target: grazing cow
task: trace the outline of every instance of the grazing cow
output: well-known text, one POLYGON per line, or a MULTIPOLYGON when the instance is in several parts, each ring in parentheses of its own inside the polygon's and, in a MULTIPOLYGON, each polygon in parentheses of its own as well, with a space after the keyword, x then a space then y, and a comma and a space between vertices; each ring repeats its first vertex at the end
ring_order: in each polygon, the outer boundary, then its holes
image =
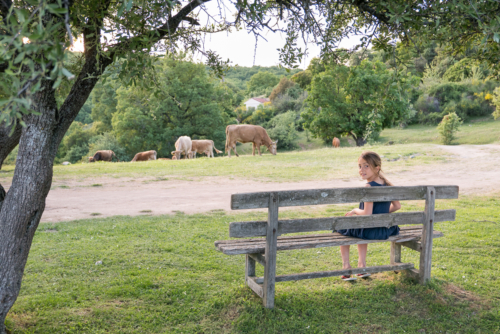
POLYGON ((237 157, 238 155, 236 149, 236 142, 247 143, 252 141, 252 153, 255 157, 255 148, 257 148, 259 155, 261 155, 260 146, 263 145, 267 147, 270 153, 276 155, 277 150, 277 146, 278 140, 273 142, 268 135, 266 131, 263 127, 255 125, 244 124, 242 125, 228 125, 226 128, 226 144, 225 149, 228 153, 228 157, 232 157, 230 156, 231 150, 232 148, 237 157))
POLYGON ((174 154, 174 157, 173 155, 171 160, 177 160, 177 158, 174 154))
POLYGON ((213 150, 215 149, 216 153, 223 153, 223 152, 215 148, 215 146, 213 140, 192 140, 192 146, 191 150, 193 154, 193 158, 196 158, 197 153, 201 154, 205 153, 209 158, 214 157, 213 150))
POLYGON ((176 150, 171 152, 172 156, 176 156, 176 159, 180 160, 182 155, 185 155, 185 158, 188 159, 190 158, 190 154, 192 146, 192 142, 190 137, 186 136, 182 136, 178 138, 179 139, 175 142, 175 146, 176 150))
POLYGON ((90 157, 88 158, 89 162, 106 161, 111 162, 112 160, 113 155, 117 160, 119 163, 119 160, 115 154, 112 150, 100 150, 95 153, 93 157, 90 157))
POLYGON ((340 146, 340 140, 336 137, 334 137, 332 141, 332 146, 335 148, 339 148, 340 146))
POLYGON ((135 155, 131 162, 143 161, 156 160, 157 158, 157 152, 154 150, 149 150, 151 151, 140 152, 135 155))
POLYGON ((169 158, 157 158, 157 160, 172 160, 169 158))

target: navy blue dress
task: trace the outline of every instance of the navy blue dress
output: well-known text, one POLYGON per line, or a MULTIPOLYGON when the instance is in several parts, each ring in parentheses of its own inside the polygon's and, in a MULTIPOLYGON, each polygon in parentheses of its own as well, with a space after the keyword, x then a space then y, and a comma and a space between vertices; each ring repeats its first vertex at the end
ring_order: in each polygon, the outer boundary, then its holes
MULTIPOLYGON (((391 236, 398 235, 400 230, 398 226, 393 226, 389 228, 383 227, 370 228, 352 229, 337 230, 337 232, 342 234, 342 235, 355 237, 367 240, 386 240, 391 236)), ((389 213, 391 202, 373 202, 373 210, 372 214, 380 214, 389 213)), ((372 181, 368 183, 373 187, 378 186, 386 186, 372 181)), ((362 201, 359 206, 360 209, 364 209, 364 204, 362 201)))

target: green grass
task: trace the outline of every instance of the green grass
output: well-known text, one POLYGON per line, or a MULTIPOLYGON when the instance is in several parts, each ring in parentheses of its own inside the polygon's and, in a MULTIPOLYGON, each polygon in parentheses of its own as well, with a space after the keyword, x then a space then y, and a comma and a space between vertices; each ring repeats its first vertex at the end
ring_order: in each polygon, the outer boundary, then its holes
MULTIPOLYGON (((116 217, 40 225, 36 233, 26 268, 20 295, 8 316, 7 325, 16 333, 351 333, 419 333, 498 333, 500 329, 500 268, 497 263, 500 253, 500 201, 498 195, 490 197, 463 197, 458 200, 437 201, 437 209, 457 208, 457 221, 437 224, 436 228, 446 235, 434 241, 432 281, 428 286, 420 286, 393 272, 374 275, 371 279, 350 283, 334 278, 278 283, 276 290, 276 307, 273 311, 263 308, 260 300, 244 283, 244 256, 227 256, 214 250, 214 240, 227 239, 229 221, 265 219, 265 211, 230 215, 218 210, 208 214, 128 217, 116 217)), ((279 252, 277 262, 278 274, 336 269, 342 267, 338 247, 279 252)), ((330 206, 321 208, 283 211, 283 217, 307 217, 343 214, 350 206, 330 206)), ((368 265, 389 264, 389 243, 369 245, 368 265)), ((417 253, 404 248, 403 261, 418 263, 417 253)), ((403 203, 403 210, 422 210, 423 202, 403 203)), ((352 264, 356 264, 357 254, 352 247, 352 264)))
MULTIPOLYGON (((121 163, 110 163, 106 162, 75 164, 67 166, 54 166, 54 181, 75 180, 100 177, 120 177, 149 178, 153 181, 166 178, 195 180, 207 177, 228 177, 281 182, 337 179, 357 177, 357 160, 362 150, 374 150, 384 156, 384 160, 402 158, 396 161, 385 161, 383 167, 388 173, 408 170, 420 166, 445 162, 446 158, 440 149, 424 144, 405 145, 352 147, 344 147, 340 149, 326 148, 314 150, 286 152, 274 156, 267 153, 261 157, 257 156, 223 157, 213 159, 202 158, 174 161, 166 161, 162 160, 134 163, 125 162, 121 163), (406 159, 416 153, 421 154, 412 159, 406 159)), ((4 166, 0 178, 0 182, 4 182, 13 176, 13 166, 4 166)))
MULTIPOLYGON (((492 117, 473 120, 462 125, 456 135, 456 139, 454 140, 454 144, 488 144, 500 142, 500 120, 494 121, 492 117)), ((436 126, 413 125, 403 129, 394 128, 385 130, 381 133, 380 142, 385 143, 392 141, 397 144, 414 143, 426 143, 441 144, 438 131, 436 126)))

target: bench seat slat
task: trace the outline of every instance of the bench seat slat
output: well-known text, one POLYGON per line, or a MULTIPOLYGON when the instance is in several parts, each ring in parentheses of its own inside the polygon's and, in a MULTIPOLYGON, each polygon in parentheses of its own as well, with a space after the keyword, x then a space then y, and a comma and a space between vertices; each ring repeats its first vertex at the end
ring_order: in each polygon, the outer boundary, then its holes
MULTIPOLYGON (((352 228, 360 228, 389 227, 399 225, 405 225, 422 224, 424 220, 424 212, 403 212, 399 213, 381 214, 366 216, 333 217, 302 219, 278 220, 278 233, 281 234, 330 230, 336 230, 352 228)), ((234 222, 230 223, 229 232, 229 236, 239 238, 262 236, 266 236, 267 221, 250 221, 248 222, 234 222)), ((439 210, 435 211, 434 223, 455 220, 456 210, 450 210, 439 210)))
MULTIPOLYGON (((392 265, 386 265, 361 268, 342 269, 340 270, 326 271, 303 273, 283 275, 276 275, 276 282, 293 281, 308 279, 321 278, 336 276, 349 275, 355 275, 361 273, 375 273, 389 271, 394 271, 411 269, 415 268, 413 263, 397 263, 392 265)), ((262 284, 263 281, 263 277, 257 277, 252 281, 258 284, 262 284)))
MULTIPOLYGON (((411 229, 401 229, 400 234, 396 236, 392 236, 385 240, 365 240, 357 238, 349 237, 344 236, 338 233, 324 234, 312 238, 308 235, 289 239, 278 238, 277 250, 281 251, 284 250, 329 247, 347 245, 362 244, 382 242, 403 242, 421 239, 422 228, 413 228, 411 229)), ((235 243, 216 243, 217 249, 227 255, 247 254, 256 253, 264 253, 265 247, 265 240, 256 241, 253 239, 246 243, 238 242, 244 240, 235 240, 235 243)), ((443 235, 441 232, 434 230, 433 238, 442 237, 443 235)))
MULTIPOLYGON (((279 207, 335 204, 362 202, 373 202, 401 200, 423 200, 426 196, 427 186, 412 186, 394 187, 368 187, 346 188, 295 190, 272 192, 279 194, 279 207)), ((231 209, 234 210, 264 208, 268 208, 270 192, 257 192, 255 193, 249 193, 233 194, 231 197, 231 209)), ((434 186, 436 193, 436 199, 457 199, 459 190, 458 186, 434 186)))
MULTIPOLYGON (((256 242, 264 242, 266 238, 252 238, 248 239, 241 239, 223 240, 219 240, 214 243, 216 247, 220 245, 227 244, 244 244, 256 242)), ((297 239, 304 240, 308 238, 312 238, 311 239, 319 237, 331 236, 333 233, 321 233, 319 234, 295 235, 278 237, 278 240, 288 240, 297 239)), ((423 226, 400 226, 401 231, 411 231, 415 230, 421 232, 423 226)), ((339 237, 348 238, 348 237, 339 234, 335 234, 339 237)))

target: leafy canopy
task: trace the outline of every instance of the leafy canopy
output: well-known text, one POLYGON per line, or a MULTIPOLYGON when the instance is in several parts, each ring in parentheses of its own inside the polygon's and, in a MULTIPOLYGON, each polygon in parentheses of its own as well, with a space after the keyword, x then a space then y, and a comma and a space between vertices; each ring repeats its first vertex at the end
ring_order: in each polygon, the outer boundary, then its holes
POLYGON ((370 134, 379 132, 383 129, 405 119, 409 113, 409 94, 411 87, 417 83, 414 77, 407 77, 393 71, 389 71, 383 63, 364 60, 359 66, 348 67, 343 65, 329 66, 325 72, 321 73, 313 78, 309 95, 307 99, 308 107, 306 111, 302 113, 305 128, 311 131, 314 136, 329 142, 333 137, 350 135, 355 139, 358 146, 363 145, 370 134))

